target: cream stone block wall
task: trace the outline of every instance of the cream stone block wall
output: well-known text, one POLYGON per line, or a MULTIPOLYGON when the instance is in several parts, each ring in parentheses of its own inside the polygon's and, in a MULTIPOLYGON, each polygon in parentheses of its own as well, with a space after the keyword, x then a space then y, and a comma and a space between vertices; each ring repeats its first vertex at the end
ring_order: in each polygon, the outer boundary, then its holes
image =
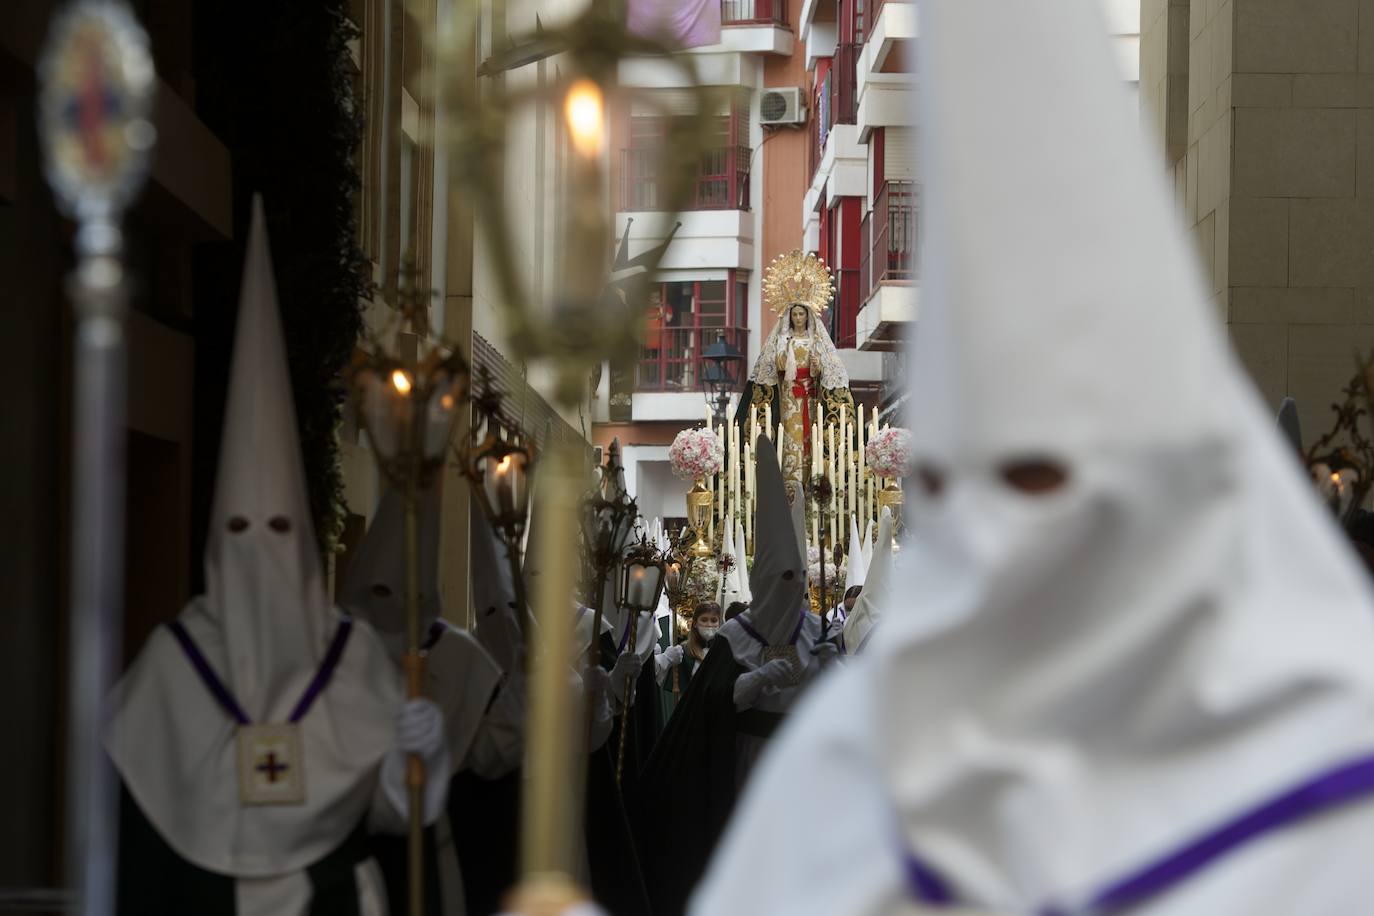
POLYGON ((1296 398, 1308 442, 1331 426, 1329 406, 1353 372, 1355 351, 1374 349, 1374 0, 1141 0, 1141 117, 1161 143, 1184 225, 1196 245, 1216 305, 1228 323, 1231 342, 1268 403, 1275 407, 1285 394, 1296 398), (1187 40, 1181 43, 1178 32, 1186 14, 1187 40), (1187 137, 1181 154, 1177 137, 1187 137))

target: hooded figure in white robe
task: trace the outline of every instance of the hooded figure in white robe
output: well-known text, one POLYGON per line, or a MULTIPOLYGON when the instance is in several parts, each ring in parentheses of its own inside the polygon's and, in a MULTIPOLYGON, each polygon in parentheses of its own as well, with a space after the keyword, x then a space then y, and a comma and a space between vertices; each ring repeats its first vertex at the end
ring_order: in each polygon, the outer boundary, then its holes
MULTIPOLYGON (((119 912, 141 914, 208 912, 281 916, 322 912, 385 913, 380 874, 367 851, 365 820, 388 829, 405 829, 404 753, 415 750, 433 767, 446 757, 440 711, 426 700, 402 702, 400 683, 382 642, 367 623, 345 619, 329 602, 308 502, 262 206, 256 198, 242 286, 218 474, 205 557, 206 592, 192 600, 172 625, 155 630, 116 689, 105 744, 127 792, 122 822, 119 912)), ((426 819, 437 817, 443 801, 442 785, 426 799, 426 819)))
POLYGON ((851 514, 850 521, 849 544, 846 563, 844 588, 842 601, 832 609, 830 623, 832 627, 842 627, 854 605, 848 605, 848 597, 852 589, 862 589, 865 585, 868 569, 868 558, 865 553, 865 544, 860 540, 856 518, 851 514))
POLYGON ((873 549, 873 563, 862 583, 863 589, 852 610, 844 619, 842 637, 847 655, 856 655, 864 650, 873 631, 892 599, 894 571, 894 557, 892 539, 894 523, 890 508, 884 507, 876 541, 873 549))
POLYGON ((924 217, 921 328, 914 341, 909 422, 919 485, 909 486, 910 560, 870 650, 820 688, 775 745, 692 907, 698 913, 881 914, 952 903, 984 912, 1212 916, 1224 913, 1341 916, 1367 909, 1374 880, 1362 851, 1374 828, 1374 609, 1365 583, 1227 346, 1148 144, 1138 137, 1134 102, 1120 84, 1095 0, 1011 4, 995 0, 927 0, 920 6, 924 217), (815 814, 792 800, 819 781, 845 816, 808 835, 806 855, 778 856, 778 845, 806 830, 815 814), (853 863, 814 881, 810 861, 853 863))
MULTIPOLYGON (((475 786, 494 791, 491 782, 515 770, 522 763, 524 722, 523 679, 518 668, 514 677, 506 677, 476 638, 443 620, 439 578, 441 492, 437 483, 417 496, 420 629, 425 656, 425 695, 438 703, 443 712, 450 760, 448 821, 426 838, 435 862, 435 878, 451 868, 461 878, 464 895, 471 899, 472 885, 484 881, 491 863, 462 854, 494 843, 499 825, 475 822, 472 800, 475 786)), ((368 621, 384 640, 400 678, 406 649, 404 496, 390 488, 384 494, 345 577, 339 603, 358 618, 368 621)), ((384 838, 373 843, 386 875, 392 912, 404 912, 406 899, 404 840, 384 838)), ((472 565, 474 604, 479 609, 497 601, 509 579, 509 566, 492 558, 472 565)), ((426 896, 427 909, 434 914, 456 912, 462 908, 457 889, 437 883, 426 896)), ((472 522, 475 547, 480 542, 486 522, 478 512, 472 522)))
MULTIPOLYGON (((442 619, 439 574, 440 544, 440 493, 437 485, 418 495, 420 629, 425 653, 425 694, 443 709, 452 771, 472 770, 484 778, 495 778, 519 765, 523 751, 523 703, 511 695, 523 693, 523 677, 503 677, 502 671, 474 636, 442 619)), ((404 498, 398 490, 386 490, 348 571, 339 597, 344 609, 371 624, 382 638, 400 674, 406 649, 404 498)), ((473 590, 476 607, 498 602, 509 579, 508 565, 500 561, 473 566, 473 590)), ((478 512, 472 527, 485 526, 485 520, 478 512)))

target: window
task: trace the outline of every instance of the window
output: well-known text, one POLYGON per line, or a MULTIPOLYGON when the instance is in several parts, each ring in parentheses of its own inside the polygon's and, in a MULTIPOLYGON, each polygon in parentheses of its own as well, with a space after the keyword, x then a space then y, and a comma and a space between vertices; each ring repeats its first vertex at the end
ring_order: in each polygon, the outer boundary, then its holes
POLYGON ((745 272, 730 270, 726 279, 662 282, 655 291, 646 314, 645 338, 637 371, 636 388, 642 391, 691 391, 698 389, 701 378, 701 353, 721 336, 743 352, 747 349, 746 317, 748 281, 745 272))
MULTIPOLYGON (((743 94, 713 119, 709 128, 710 144, 702 154, 697 180, 684 208, 694 210, 727 209, 749 209, 748 176, 751 157, 749 146, 749 98, 743 94)), ((630 117, 627 148, 621 150, 619 209, 623 211, 654 211, 664 208, 667 203, 657 170, 659 157, 667 136, 670 115, 643 110, 630 117)), ((669 108, 676 100, 667 97, 669 108)))

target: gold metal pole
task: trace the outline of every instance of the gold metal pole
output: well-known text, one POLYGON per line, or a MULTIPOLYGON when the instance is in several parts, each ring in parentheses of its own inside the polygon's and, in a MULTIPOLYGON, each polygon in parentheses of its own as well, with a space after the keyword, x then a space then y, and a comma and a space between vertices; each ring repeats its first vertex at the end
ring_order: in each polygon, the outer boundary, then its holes
POLYGON ((510 902, 515 912, 530 913, 553 901, 580 899, 572 878, 577 814, 583 789, 576 781, 581 770, 574 758, 573 696, 567 681, 574 622, 567 606, 573 578, 573 554, 566 546, 575 542, 578 495, 577 469, 582 466, 582 455, 574 448, 561 446, 546 466, 548 475, 540 485, 547 515, 537 530, 541 541, 535 548, 544 559, 535 602, 540 627, 530 635, 539 641, 532 659, 530 702, 528 713, 528 780, 522 803, 521 846, 522 884, 510 902))
MULTIPOLYGON (((617 754, 616 778, 617 786, 621 785, 622 779, 627 735, 630 725, 630 714, 633 698, 634 677, 627 675, 625 680, 624 703, 622 712, 617 754)), ((637 632, 639 620, 639 611, 635 609, 630 609, 631 619, 628 636, 627 651, 635 652, 637 648, 637 632)))

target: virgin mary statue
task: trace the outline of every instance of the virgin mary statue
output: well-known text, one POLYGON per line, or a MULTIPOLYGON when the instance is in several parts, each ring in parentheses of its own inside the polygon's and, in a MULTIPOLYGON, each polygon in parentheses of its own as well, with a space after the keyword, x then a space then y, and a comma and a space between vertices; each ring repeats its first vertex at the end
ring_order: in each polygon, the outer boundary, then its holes
POLYGON ((752 370, 739 413, 741 417, 747 416, 748 404, 758 405, 760 415, 770 402, 783 430, 777 447, 788 500, 794 500, 809 472, 812 424, 819 421, 823 405, 825 424, 838 423, 843 411, 853 417, 854 405, 848 376, 821 317, 833 297, 832 276, 824 262, 812 254, 796 250, 776 257, 766 270, 763 285, 763 302, 779 316, 752 370))

